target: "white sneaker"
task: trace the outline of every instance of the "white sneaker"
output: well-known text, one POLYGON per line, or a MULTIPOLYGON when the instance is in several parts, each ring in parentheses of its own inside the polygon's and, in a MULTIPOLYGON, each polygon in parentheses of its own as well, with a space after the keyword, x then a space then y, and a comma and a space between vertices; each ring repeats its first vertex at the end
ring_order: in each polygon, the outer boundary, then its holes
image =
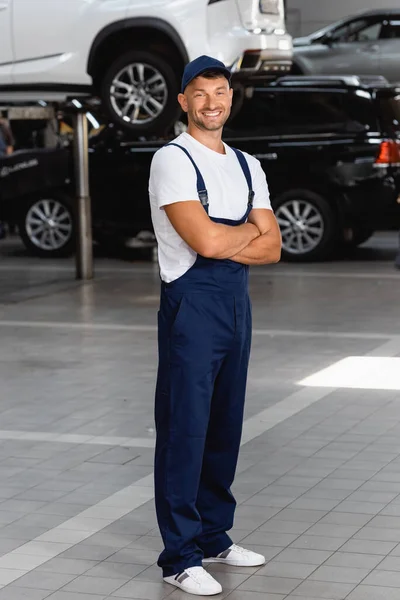
POLYGON ((164 581, 181 589, 190 594, 204 596, 215 595, 222 592, 222 587, 202 566, 196 566, 185 569, 183 572, 173 576, 163 577, 164 581))
POLYGON ((265 557, 252 551, 248 550, 237 545, 233 544, 228 549, 214 557, 203 559, 203 562, 208 563, 222 563, 233 566, 253 567, 262 565, 266 563, 265 557))

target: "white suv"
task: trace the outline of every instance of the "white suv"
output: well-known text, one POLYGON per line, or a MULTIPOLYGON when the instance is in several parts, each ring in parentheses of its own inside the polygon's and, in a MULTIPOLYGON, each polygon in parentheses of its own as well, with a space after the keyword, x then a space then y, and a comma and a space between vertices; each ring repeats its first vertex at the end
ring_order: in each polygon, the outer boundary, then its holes
POLYGON ((185 63, 202 54, 209 54, 221 60, 241 76, 277 73, 291 69, 292 39, 285 31, 284 0, 24 0, 0 0, 0 88, 16 90, 25 88, 83 90, 93 84, 96 95, 100 96, 109 115, 115 122, 137 134, 152 132, 163 133, 177 117, 177 97, 180 79, 185 63))

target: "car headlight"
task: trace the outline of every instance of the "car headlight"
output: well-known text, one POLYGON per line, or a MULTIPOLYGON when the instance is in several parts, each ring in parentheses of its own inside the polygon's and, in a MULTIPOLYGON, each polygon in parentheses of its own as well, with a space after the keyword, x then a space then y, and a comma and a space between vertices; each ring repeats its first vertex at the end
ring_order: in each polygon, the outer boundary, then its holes
POLYGON ((278 48, 281 50, 290 50, 291 48, 291 43, 290 41, 286 39, 283 39, 278 41, 278 48))

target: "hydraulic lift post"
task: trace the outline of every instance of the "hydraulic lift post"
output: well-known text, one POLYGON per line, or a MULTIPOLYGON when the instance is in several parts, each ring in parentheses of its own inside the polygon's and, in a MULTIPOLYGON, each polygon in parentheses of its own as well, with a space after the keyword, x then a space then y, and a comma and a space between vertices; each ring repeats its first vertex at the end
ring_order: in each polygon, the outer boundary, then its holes
POLYGON ((92 238, 91 205, 89 186, 88 141, 88 131, 86 115, 84 111, 77 111, 74 117, 74 158, 76 185, 77 201, 76 207, 77 225, 77 235, 76 239, 77 243, 76 254, 76 279, 89 280, 93 279, 93 251, 92 238))

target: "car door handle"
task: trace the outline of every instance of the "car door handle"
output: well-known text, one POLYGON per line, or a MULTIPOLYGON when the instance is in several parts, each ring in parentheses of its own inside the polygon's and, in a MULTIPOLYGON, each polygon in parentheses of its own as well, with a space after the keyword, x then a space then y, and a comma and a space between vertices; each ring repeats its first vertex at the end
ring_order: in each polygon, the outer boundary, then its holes
POLYGON ((0 10, 7 10, 5 9, 9 8, 9 4, 8 0, 2 0, 4 1, 0 1, 0 10))

